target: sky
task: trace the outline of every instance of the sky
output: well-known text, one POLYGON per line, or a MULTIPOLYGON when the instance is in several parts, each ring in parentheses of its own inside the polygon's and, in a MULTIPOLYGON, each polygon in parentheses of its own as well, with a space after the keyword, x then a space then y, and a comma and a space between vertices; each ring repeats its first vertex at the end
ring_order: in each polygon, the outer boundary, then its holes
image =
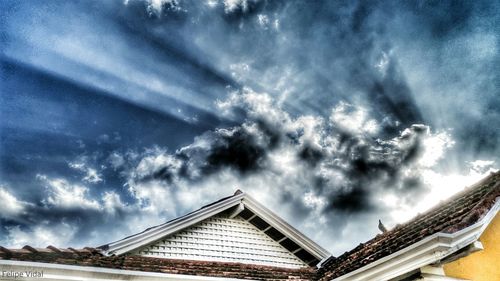
POLYGON ((406 221, 500 168, 500 1, 311 1, 231 0, 20 1, 0 1, 0 245, 7 247, 37 246, 78 247, 103 245, 174 218, 242 189, 336 256, 377 235, 379 218, 388 229, 406 221))

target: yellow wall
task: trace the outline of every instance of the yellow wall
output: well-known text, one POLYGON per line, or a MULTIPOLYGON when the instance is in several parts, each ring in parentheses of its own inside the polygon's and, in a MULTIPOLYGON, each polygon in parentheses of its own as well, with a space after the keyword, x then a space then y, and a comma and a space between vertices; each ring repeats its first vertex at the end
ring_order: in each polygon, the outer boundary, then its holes
POLYGON ((447 276, 452 277, 466 279, 476 281, 500 281, 500 213, 497 214, 480 238, 481 243, 483 244, 484 250, 476 252, 470 255, 450 263, 444 265, 444 269, 447 276))

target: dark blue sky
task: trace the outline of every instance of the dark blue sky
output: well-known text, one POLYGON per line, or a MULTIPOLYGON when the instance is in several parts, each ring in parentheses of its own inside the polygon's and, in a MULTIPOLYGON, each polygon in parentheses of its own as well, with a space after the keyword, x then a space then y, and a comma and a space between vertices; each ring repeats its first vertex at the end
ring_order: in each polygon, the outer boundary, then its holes
POLYGON ((339 253, 376 234, 379 217, 389 226, 407 219, 499 167, 500 159, 500 61, 499 57, 500 5, 495 1, 418 1, 412 2, 366 1, 172 0, 131 0, 125 1, 3 1, 0 5, 0 93, 0 201, 0 244, 8 246, 36 245, 77 246, 102 244, 178 216, 240 188, 250 193, 332 252, 339 253))

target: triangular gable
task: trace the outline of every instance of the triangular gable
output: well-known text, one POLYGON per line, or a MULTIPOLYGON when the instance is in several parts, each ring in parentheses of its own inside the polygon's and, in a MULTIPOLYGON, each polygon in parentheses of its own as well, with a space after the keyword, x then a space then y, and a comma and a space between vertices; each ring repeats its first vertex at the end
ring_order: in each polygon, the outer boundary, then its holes
POLYGON ((255 226, 239 216, 231 218, 226 214, 219 214, 161 239, 155 243, 144 247, 134 251, 133 254, 142 256, 189 260, 215 261, 222 262, 236 262, 248 264, 253 264, 295 268, 305 267, 307 264, 255 226))
MULTIPOLYGON (((188 236, 180 235, 211 221, 223 218, 228 219, 227 223, 238 223, 242 226, 249 227, 268 238, 265 247, 273 245, 282 257, 275 253, 275 259, 267 257, 261 251, 262 257, 248 257, 238 262, 253 264, 263 264, 270 265, 279 261, 279 266, 296 267, 300 264, 312 266, 316 265, 322 260, 330 256, 327 251, 298 231, 248 195, 238 190, 233 196, 227 197, 199 209, 184 216, 146 230, 118 241, 100 247, 109 255, 134 254, 163 256, 165 258, 177 258, 201 260, 218 260, 215 256, 199 254, 198 258, 181 257, 177 254, 168 257, 166 253, 172 254, 182 252, 182 256, 187 254, 185 247, 178 247, 169 250, 165 242, 173 242, 180 237, 189 238, 188 236), (292 257, 288 262, 288 266, 285 257, 292 257), (161 249, 163 251, 152 251, 161 249)), ((226 257, 225 261, 236 258, 225 252, 226 257)), ((239 248, 248 248, 243 244, 239 244, 239 248)), ((231 246, 227 243, 223 243, 218 246, 231 246)), ((241 255, 245 255, 242 249, 238 249, 241 255)), ((206 241, 198 240, 199 243, 209 243, 206 241)), ((242 232, 242 240, 245 237, 242 232)))

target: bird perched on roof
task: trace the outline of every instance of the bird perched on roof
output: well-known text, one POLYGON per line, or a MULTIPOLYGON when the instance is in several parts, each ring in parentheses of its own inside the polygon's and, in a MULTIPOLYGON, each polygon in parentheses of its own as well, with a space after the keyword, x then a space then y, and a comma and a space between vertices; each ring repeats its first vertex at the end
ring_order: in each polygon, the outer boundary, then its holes
POLYGON ((379 218, 379 222, 378 227, 381 232, 382 230, 382 234, 383 233, 387 232, 387 229, 383 224, 379 218))

